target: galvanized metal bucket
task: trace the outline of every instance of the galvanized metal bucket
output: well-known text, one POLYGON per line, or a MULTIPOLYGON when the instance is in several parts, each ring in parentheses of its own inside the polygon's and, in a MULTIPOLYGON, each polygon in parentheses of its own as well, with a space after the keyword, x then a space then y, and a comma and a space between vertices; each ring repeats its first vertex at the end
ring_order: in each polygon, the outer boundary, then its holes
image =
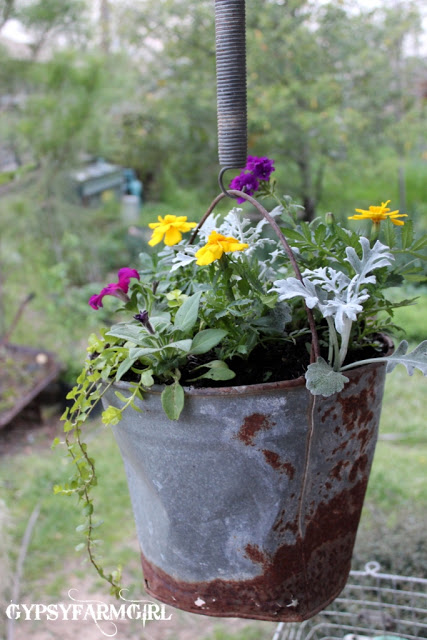
MULTIPOLYGON (((329 604, 344 587, 349 572, 353 547, 376 443, 386 366, 378 362, 345 373, 350 380, 341 393, 327 398, 313 396, 305 389, 305 379, 248 386, 205 389, 186 389, 185 407, 178 421, 170 421, 162 411, 159 389, 146 394, 139 413, 130 408, 125 411, 122 422, 113 429, 124 460, 142 554, 143 572, 148 593, 167 604, 196 613, 215 616, 231 616, 278 621, 302 621, 312 616, 329 604)), ((112 386, 104 398, 105 404, 121 406, 112 386)), ((122 391, 127 383, 117 383, 122 391)))

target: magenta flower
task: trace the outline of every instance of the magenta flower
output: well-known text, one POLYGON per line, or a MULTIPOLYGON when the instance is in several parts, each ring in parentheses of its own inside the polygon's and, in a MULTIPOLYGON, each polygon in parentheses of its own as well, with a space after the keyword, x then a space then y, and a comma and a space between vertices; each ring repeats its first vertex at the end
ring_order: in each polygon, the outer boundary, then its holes
POLYGON ((253 173, 254 176, 259 180, 264 181, 268 181, 271 175, 275 170, 274 164, 274 160, 270 160, 268 157, 264 157, 248 156, 246 165, 245 169, 253 173))
POLYGON ((92 295, 88 303, 93 309, 97 310, 103 306, 102 299, 107 295, 115 296, 125 302, 129 301, 127 294, 129 287, 129 283, 131 278, 141 279, 137 270, 125 267, 119 270, 118 275, 118 282, 109 284, 101 290, 99 294, 92 295))
MULTIPOLYGON (((232 179, 229 185, 231 189, 235 189, 243 192, 249 195, 253 195, 255 191, 259 188, 259 183, 256 177, 251 173, 245 173, 243 170, 239 175, 232 179)), ((238 203, 242 203, 246 201, 240 197, 236 199, 238 203)))
POLYGON ((121 289, 126 293, 128 292, 129 284, 131 278, 135 278, 139 280, 141 279, 137 270, 125 267, 126 268, 121 268, 118 272, 119 284, 121 289))

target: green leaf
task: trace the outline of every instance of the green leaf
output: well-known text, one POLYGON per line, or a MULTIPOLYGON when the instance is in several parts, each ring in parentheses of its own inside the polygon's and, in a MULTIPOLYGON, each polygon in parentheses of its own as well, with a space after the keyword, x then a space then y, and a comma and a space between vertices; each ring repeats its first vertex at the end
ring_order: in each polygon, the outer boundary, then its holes
POLYGON ((384 226, 384 233, 385 241, 389 248, 393 248, 396 244, 396 238, 395 225, 392 224, 391 220, 387 219, 384 226))
POLYGON ((341 391, 349 379, 341 373, 334 371, 330 365, 321 357, 319 357, 316 363, 309 365, 306 374, 306 386, 313 395, 321 395, 327 397, 341 391))
POLYGON ((161 352, 161 351, 172 348, 175 349, 188 352, 190 350, 192 341, 191 339, 185 339, 172 342, 161 347, 155 348, 134 348, 129 351, 129 357, 133 359, 134 362, 139 358, 161 352))
POLYGON ((133 362, 134 362, 140 358, 146 356, 148 356, 159 351, 161 349, 157 348, 149 347, 145 347, 141 348, 135 347, 136 348, 131 348, 129 351, 129 358, 133 360, 133 362))
POLYGON ((393 272, 389 274, 388 274, 386 279, 384 283, 384 288, 400 286, 403 282, 404 280, 403 276, 397 273, 393 272))
POLYGON ((133 358, 128 357, 124 360, 123 360, 118 369, 115 377, 116 381, 119 381, 126 372, 128 371, 135 361, 135 359, 133 358))
POLYGON ((293 240, 297 243, 305 242, 305 238, 299 230, 290 228, 282 228, 282 231, 285 235, 288 240, 293 240))
POLYGON ((301 230, 303 235, 305 239, 309 244, 313 244, 312 239, 312 234, 308 223, 304 222, 301 225, 301 230))
POLYGON ((110 376, 112 366, 109 365, 104 367, 101 373, 101 377, 105 382, 110 376))
POLYGON ((82 550, 86 547, 86 543, 80 543, 74 547, 76 552, 80 552, 82 550))
POLYGON ((197 380, 203 378, 215 380, 228 380, 234 378, 236 374, 230 369, 226 363, 220 360, 214 360, 195 368, 197 369, 204 368, 208 368, 207 372, 197 377, 192 379, 191 381, 197 380))
POLYGON ((411 220, 407 220, 401 230, 401 234, 402 248, 405 249, 409 248, 413 241, 414 237, 413 223, 411 220))
POLYGON ((106 425, 115 425, 119 423, 122 417, 122 411, 115 407, 109 406, 102 414, 102 422, 106 425))
POLYGON ((271 293, 269 294, 264 294, 259 296, 261 302, 266 306, 273 309, 278 303, 278 297, 277 293, 271 293))
POLYGON ((236 374, 231 370, 228 367, 225 362, 221 362, 221 366, 219 366, 212 368, 201 377, 203 378, 210 379, 218 381, 223 381, 230 380, 234 378, 236 374))
POLYGON ((171 348, 187 352, 189 351, 191 347, 192 341, 191 339, 182 339, 184 340, 180 340, 172 342, 164 346, 163 349, 167 348, 171 348))
MULTIPOLYGON (((154 384, 154 380, 152 375, 153 371, 150 369, 148 369, 141 374, 140 380, 142 385, 146 387, 150 387, 154 384)), ((142 399, 140 394, 138 394, 141 399, 142 399)))
POLYGON ((227 334, 226 330, 216 329, 206 329, 196 334, 192 341, 190 351, 191 354, 203 354, 208 352, 220 342, 227 334))
POLYGON ((184 332, 190 331, 196 323, 198 317, 198 313, 202 292, 198 292, 186 300, 179 309, 176 314, 174 323, 175 329, 178 329, 184 332))
POLYGON ((426 261, 427 259, 427 254, 420 253, 412 250, 412 249, 406 251, 406 253, 420 260, 426 261))
POLYGON ((407 353, 408 345, 407 341, 403 340, 393 354, 386 359, 387 363, 387 373, 391 372, 398 364, 403 364, 406 368, 409 375, 413 374, 415 368, 419 369, 424 374, 422 375, 427 376, 427 340, 422 342, 411 352, 407 353))
POLYGON ((72 431, 74 429, 75 425, 74 423, 70 421, 66 421, 64 425, 63 429, 65 433, 72 431))
POLYGON ((127 402, 128 398, 124 396, 124 394, 117 390, 115 390, 115 393, 116 397, 124 403, 126 403, 127 402))
POLYGON ((427 276, 425 276, 421 274, 411 272, 406 274, 404 274, 405 278, 408 282, 421 283, 427 282, 427 276))
POLYGON ((415 241, 415 242, 411 248, 413 251, 417 251, 427 246, 427 234, 424 234, 422 237, 415 241))
POLYGON ((171 420, 178 420, 184 405, 184 391, 181 385, 176 380, 173 384, 166 386, 161 396, 161 400, 163 408, 167 416, 171 420))
POLYGON ((123 339, 131 342, 137 344, 140 340, 145 334, 141 327, 137 325, 125 324, 116 324, 118 325, 113 325, 106 335, 115 337, 123 339))
POLYGON ((89 504, 86 504, 82 511, 83 515, 88 516, 92 514, 93 512, 93 504, 91 503, 87 503, 89 504))
POLYGON ((327 229, 325 225, 323 224, 319 224, 315 231, 314 236, 317 243, 320 247, 322 245, 326 236, 327 229))

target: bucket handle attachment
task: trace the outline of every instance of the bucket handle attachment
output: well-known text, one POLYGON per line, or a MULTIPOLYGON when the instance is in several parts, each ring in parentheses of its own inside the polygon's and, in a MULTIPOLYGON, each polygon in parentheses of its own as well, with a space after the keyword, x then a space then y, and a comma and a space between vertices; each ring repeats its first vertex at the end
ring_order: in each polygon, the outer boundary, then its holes
MULTIPOLYGON (((303 283, 302 275, 292 250, 286 238, 275 220, 261 204, 256 199, 244 192, 232 189, 227 191, 224 189, 213 201, 195 229, 189 241, 190 246, 193 243, 201 227, 214 210, 217 204, 225 197, 242 198, 251 203, 268 222, 276 234, 288 257, 298 280, 303 283)), ((319 342, 313 314, 304 302, 312 338, 311 361, 317 360, 320 354, 319 342)))

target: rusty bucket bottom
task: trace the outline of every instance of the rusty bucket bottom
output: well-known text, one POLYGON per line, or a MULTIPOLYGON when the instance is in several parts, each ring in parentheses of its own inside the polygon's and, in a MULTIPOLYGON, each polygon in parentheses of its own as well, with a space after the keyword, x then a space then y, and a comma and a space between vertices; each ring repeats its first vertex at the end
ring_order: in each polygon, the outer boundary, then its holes
MULTIPOLYGON (((328 549, 324 548, 315 553, 311 559, 311 565, 303 569, 299 566, 300 556, 294 547, 282 547, 276 555, 270 568, 263 575, 247 580, 228 580, 216 579, 209 582, 186 582, 174 578, 152 564, 141 554, 145 586, 147 593, 162 602, 173 607, 201 615, 220 617, 234 617, 281 622, 301 622, 314 616, 330 604, 340 593, 345 586, 350 570, 350 561, 345 568, 342 562, 338 563, 339 573, 333 561, 336 557, 338 549, 333 545, 328 549), (289 567, 280 578, 278 574, 280 567, 289 567), (316 578, 312 574, 315 567, 316 578)), ((341 553, 350 558, 355 536, 349 535, 346 541, 342 540, 341 553)))
POLYGON ((142 566, 147 592, 159 600, 171 606, 197 614, 222 617, 235 617, 284 622, 301 622, 314 616, 334 600, 345 586, 351 567, 351 559, 367 482, 362 480, 351 489, 344 490, 327 504, 320 505, 312 517, 306 520, 303 537, 296 531, 295 544, 282 544, 272 555, 255 544, 247 544, 243 551, 246 556, 259 566, 260 574, 248 579, 231 579, 215 578, 205 581, 184 581, 173 570, 169 574, 151 562, 142 554, 142 566))

